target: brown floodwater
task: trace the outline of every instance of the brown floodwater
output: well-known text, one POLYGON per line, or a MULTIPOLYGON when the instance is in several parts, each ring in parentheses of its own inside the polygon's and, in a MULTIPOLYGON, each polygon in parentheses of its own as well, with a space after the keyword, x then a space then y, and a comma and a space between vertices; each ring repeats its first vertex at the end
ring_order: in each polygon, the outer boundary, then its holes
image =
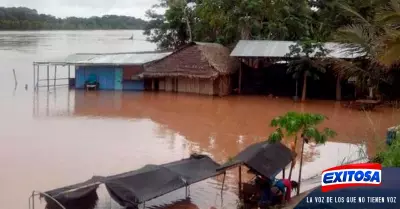
MULTIPOLYGON (((265 140, 274 129, 269 126, 270 120, 289 111, 321 113, 330 118, 320 126, 337 130, 338 136, 330 140, 326 145, 316 146, 306 146, 305 155, 305 163, 302 178, 309 179, 318 174, 324 169, 349 161, 361 158, 360 150, 371 156, 375 153, 378 141, 383 142, 386 128, 397 123, 400 113, 392 109, 379 108, 374 112, 361 112, 345 108, 333 101, 309 101, 305 103, 294 103, 289 99, 271 98, 260 96, 229 96, 224 98, 161 92, 114 92, 110 91, 98 92, 70 91, 63 89, 57 89, 50 92, 42 91, 35 95, 33 102, 33 114, 38 123, 47 123, 36 127, 34 132, 37 136, 32 136, 37 142, 32 145, 20 148, 26 153, 36 149, 35 157, 40 164, 35 164, 39 181, 27 189, 37 189, 44 190, 65 185, 90 178, 91 175, 108 175, 135 169, 147 164, 165 163, 187 157, 192 153, 205 153, 221 164, 250 144, 265 140)), ((191 187, 191 201, 173 202, 184 197, 184 191, 177 191, 145 204, 150 207, 189 207, 208 208, 212 207, 221 208, 236 204, 237 170, 233 170, 228 174, 226 191, 221 201, 221 177, 204 181, 191 187)), ((309 189, 319 181, 311 180, 302 190, 309 189)), ((297 165, 293 175, 297 180, 298 168, 297 165)), ((26 165, 21 164, 18 168, 26 170, 26 165)), ((109 197, 104 197, 104 201, 111 201, 109 197)))
MULTIPOLYGON (((360 158, 364 152, 370 156, 375 153, 380 142, 384 141, 386 128, 397 124, 400 120, 400 111, 389 108, 380 108, 368 113, 344 108, 339 103, 331 101, 308 101, 304 103, 294 103, 291 99, 256 96, 230 96, 221 98, 184 94, 141 92, 97 92, 69 91, 65 88, 40 89, 39 93, 34 93, 30 87, 32 80, 32 61, 77 52, 90 52, 95 48, 97 52, 114 51, 134 51, 129 49, 134 46, 141 50, 151 50, 154 46, 147 43, 132 43, 125 41, 116 41, 133 34, 129 31, 75 31, 57 32, 6 32, 0 33, 3 44, 0 48, 1 65, 3 69, 0 73, 0 123, 1 127, 0 136, 0 208, 19 209, 28 208, 28 197, 33 190, 44 191, 86 180, 95 175, 110 175, 137 169, 146 164, 161 164, 187 157, 192 153, 205 153, 221 164, 249 145, 266 139, 273 129, 269 127, 270 120, 289 111, 321 113, 330 118, 320 126, 334 129, 339 135, 323 146, 307 145, 305 149, 305 161, 302 178, 307 180, 303 191, 318 183, 318 178, 312 178, 320 173, 323 169, 360 158), (12 67, 16 69, 19 84, 14 90, 12 67), (29 85, 28 90, 24 89, 24 83, 29 85)), ((184 190, 179 190, 146 203, 147 208, 234 208, 236 203, 237 169, 228 173, 222 197, 221 194, 222 176, 196 183, 190 187, 191 200, 183 200, 185 194, 184 190)), ((101 187, 99 191, 100 199, 97 208, 119 208, 101 187)), ((297 178, 298 168, 296 165, 293 176, 297 178)), ((36 201, 36 209, 45 206, 36 201)))

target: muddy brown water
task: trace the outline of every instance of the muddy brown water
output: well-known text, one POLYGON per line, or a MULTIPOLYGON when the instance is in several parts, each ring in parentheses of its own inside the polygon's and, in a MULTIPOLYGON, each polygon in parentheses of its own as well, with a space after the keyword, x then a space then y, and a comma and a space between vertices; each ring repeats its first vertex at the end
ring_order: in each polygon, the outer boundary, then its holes
MULTIPOLYGON (((44 191, 89 179, 94 175, 111 175, 139 168, 146 164, 160 164, 184 158, 195 152, 206 153, 221 164, 252 143, 266 139, 273 129, 268 126, 271 119, 290 111, 300 111, 326 114, 329 118, 321 127, 330 127, 340 134, 325 145, 317 146, 306 146, 306 160, 303 171, 303 179, 308 179, 304 191, 320 179, 309 179, 318 174, 324 169, 341 163, 345 160, 351 161, 360 157, 360 149, 370 155, 375 154, 378 141, 383 142, 386 128, 400 122, 400 111, 388 108, 379 108, 373 112, 367 113, 348 109, 333 101, 309 101, 303 104, 293 102, 289 99, 258 96, 230 96, 222 98, 183 94, 140 92, 97 92, 69 91, 64 88, 46 90, 42 89, 35 95, 31 89, 32 77, 32 61, 53 58, 76 52, 136 51, 153 49, 155 45, 140 41, 121 40, 132 35, 132 31, 62 31, 45 32, 1 32, 0 60, 0 88, 0 123, 2 128, 0 132, 0 204, 1 208, 17 209, 28 208, 28 197, 32 190, 44 191), (16 69, 19 84, 14 90, 12 68, 16 69), (29 84, 28 90, 24 90, 24 84, 29 84)), ((237 169, 228 173, 222 198, 220 193, 222 176, 194 184, 190 189, 191 199, 184 202, 185 190, 179 190, 156 199, 145 205, 151 208, 234 208, 236 203, 237 169)), ((98 208, 118 208, 117 204, 112 201, 100 187, 98 208)), ((36 200, 36 209, 44 206, 36 200)), ((293 176, 297 178, 298 166, 296 166, 293 176)))

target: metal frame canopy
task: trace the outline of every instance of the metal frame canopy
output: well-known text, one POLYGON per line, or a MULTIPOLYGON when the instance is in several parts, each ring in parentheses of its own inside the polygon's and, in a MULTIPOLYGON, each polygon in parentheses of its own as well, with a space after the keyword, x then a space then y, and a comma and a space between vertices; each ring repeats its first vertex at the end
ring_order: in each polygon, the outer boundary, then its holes
POLYGON ((249 146, 238 154, 233 159, 226 163, 220 166, 217 170, 222 171, 233 168, 238 166, 245 165, 250 168, 262 175, 268 178, 277 174, 291 162, 294 156, 291 150, 280 142, 275 143, 271 143, 267 141, 256 143, 249 146))
POLYGON ((274 177, 282 170, 284 171, 285 167, 292 161, 295 155, 291 150, 280 142, 272 143, 265 141, 250 145, 242 151, 232 159, 219 167, 216 171, 222 172, 232 168, 239 167, 239 180, 238 184, 239 191, 239 195, 241 195, 242 188, 241 173, 242 175, 241 166, 244 165, 254 171, 258 174, 268 178, 274 177))
POLYGON ((69 85, 69 81, 71 77, 71 66, 125 66, 142 65, 156 61, 165 57, 173 52, 167 51, 144 51, 142 52, 131 52, 109 53, 80 53, 72 54, 64 58, 47 61, 39 61, 33 62, 33 83, 35 90, 39 87, 50 87, 50 67, 54 68, 54 78, 51 80, 55 81, 53 86, 69 85), (57 78, 57 66, 68 67, 68 78, 57 78), (46 67, 46 78, 41 80, 40 75, 40 69, 41 65, 46 67), (57 85, 57 80, 68 80, 68 84, 57 85), (39 85, 39 81, 46 81, 46 85, 39 85))
MULTIPOLYGON (((220 165, 212 160, 211 158, 205 155, 193 154, 188 158, 160 165, 154 165, 150 164, 136 170, 124 173, 106 177, 98 176, 94 176, 90 179, 84 182, 60 188, 45 192, 34 192, 31 198, 36 194, 45 197, 47 204, 52 204, 63 205, 74 204, 83 199, 92 197, 100 184, 104 184, 112 199, 122 206, 135 208, 140 204, 161 196, 184 187, 186 188, 186 197, 188 194, 188 186, 197 182, 222 174, 216 170, 220 165)), ((92 200, 94 203, 96 200, 92 200)))

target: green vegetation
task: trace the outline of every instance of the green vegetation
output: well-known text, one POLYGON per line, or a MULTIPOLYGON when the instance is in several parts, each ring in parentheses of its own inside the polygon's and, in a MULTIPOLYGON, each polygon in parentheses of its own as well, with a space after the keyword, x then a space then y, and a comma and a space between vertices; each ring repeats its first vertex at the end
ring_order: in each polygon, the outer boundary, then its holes
POLYGON ((146 28, 146 34, 150 35, 149 40, 158 43, 160 48, 174 48, 192 39, 196 41, 217 42, 229 46, 234 44, 241 39, 255 39, 288 40, 295 41, 310 40, 322 42, 336 39, 334 38, 338 30, 350 24, 364 24, 359 21, 359 15, 366 16, 371 20, 377 12, 377 8, 385 6, 390 0, 374 0, 370 1, 356 0, 254 0, 240 0, 236 1, 222 0, 161 0, 148 11, 146 16, 151 19, 150 23, 146 28), (157 15, 154 9, 159 7, 167 9, 165 15, 157 15))
MULTIPOLYGON (((355 78, 356 82, 361 89, 371 97, 375 97, 381 93, 381 85, 392 85, 391 78, 392 71, 400 56, 400 34, 398 23, 400 16, 400 0, 250 0, 160 0, 160 2, 147 12, 147 16, 150 20, 144 32, 148 36, 148 40, 157 44, 160 49, 175 49, 190 41, 216 42, 232 48, 241 39, 255 40, 260 39, 298 41, 300 46, 309 45, 316 45, 323 42, 339 42, 344 43, 349 52, 361 54, 361 58, 354 62, 342 59, 324 58, 324 63, 317 63, 305 56, 298 56, 298 61, 292 63, 292 72, 302 72, 308 76, 303 76, 303 83, 310 75, 311 70, 302 68, 312 65, 319 72, 323 64, 325 69, 334 71, 337 76, 337 99, 341 100, 341 79, 355 78), (166 9, 165 15, 159 15, 154 11, 154 7, 161 7, 166 9)), ((303 85, 303 100, 306 92, 306 86, 303 85)), ((382 92, 390 95, 390 92, 382 92)), ((302 73, 297 73, 300 77, 302 73)))
POLYGON ((134 17, 110 15, 99 17, 82 18, 70 17, 63 19, 54 17, 50 15, 40 14, 35 10, 23 7, 14 7, 8 8, 0 7, 0 30, 43 30, 64 29, 68 30, 85 29, 143 29, 147 23, 146 21, 134 17))
POLYGON ((291 52, 286 56, 293 58, 295 58, 289 62, 287 73, 292 74, 297 83, 299 79, 303 78, 302 101, 306 100, 307 84, 307 78, 310 77, 316 80, 320 79, 318 74, 326 72, 326 64, 320 59, 312 59, 315 58, 324 58, 328 52, 323 46, 323 43, 316 42, 312 41, 303 41, 289 47, 291 52), (313 58, 310 56, 313 55, 313 58))
POLYGON ((385 149, 377 154, 373 160, 372 158, 372 162, 380 163, 385 167, 400 167, 400 132, 397 132, 396 137, 392 144, 389 146, 385 147, 385 149))
MULTIPOLYGON (((279 116, 271 121, 271 127, 278 127, 269 137, 269 141, 274 142, 281 141, 285 136, 290 137, 294 136, 294 147, 296 147, 299 134, 302 141, 302 145, 300 157, 300 168, 298 181, 299 183, 299 189, 297 189, 297 194, 299 194, 301 182, 301 177, 303 160, 304 144, 309 142, 311 140, 318 144, 324 144, 329 137, 336 137, 336 132, 326 127, 323 131, 319 131, 316 126, 322 123, 327 118, 320 114, 290 112, 289 112, 283 116, 279 116)), ((294 164, 294 160, 289 173, 289 179, 291 179, 292 171, 294 164)))

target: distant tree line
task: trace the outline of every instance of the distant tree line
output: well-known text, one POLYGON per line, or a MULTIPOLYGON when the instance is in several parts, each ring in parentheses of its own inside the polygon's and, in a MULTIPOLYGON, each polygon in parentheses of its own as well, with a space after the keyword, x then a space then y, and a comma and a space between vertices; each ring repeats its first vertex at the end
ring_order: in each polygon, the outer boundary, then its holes
POLYGON ((48 30, 63 29, 67 30, 90 29, 142 29, 146 26, 147 22, 139 18, 131 17, 127 16, 107 15, 100 17, 81 18, 75 17, 61 18, 57 18, 51 15, 39 14, 36 10, 23 7, 8 7, 10 8, 0 7, 0 30, 48 30))

